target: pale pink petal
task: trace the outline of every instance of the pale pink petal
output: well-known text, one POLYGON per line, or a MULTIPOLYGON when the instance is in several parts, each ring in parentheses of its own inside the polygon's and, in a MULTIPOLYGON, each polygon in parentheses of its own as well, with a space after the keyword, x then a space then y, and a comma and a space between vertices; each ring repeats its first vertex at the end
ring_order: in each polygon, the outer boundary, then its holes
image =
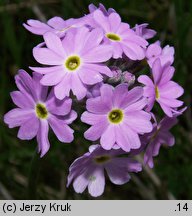
POLYGON ((84 84, 91 85, 101 82, 103 79, 102 75, 99 75, 101 74, 97 72, 86 67, 86 65, 82 67, 78 72, 79 75, 81 80, 84 84))
POLYGON ((69 96, 69 93, 72 86, 71 78, 71 74, 67 73, 61 82, 54 87, 55 96, 59 99, 61 100, 65 98, 67 96, 69 96))
POLYGON ((113 125, 109 125, 105 131, 103 131, 103 135, 102 133, 100 141, 102 147, 107 150, 113 149, 111 148, 114 146, 116 139, 116 135, 115 126, 113 125))
POLYGON ((48 121, 53 131, 57 137, 61 142, 70 143, 73 141, 74 137, 73 135, 74 131, 67 125, 66 125, 64 121, 60 119, 53 115, 48 119, 48 121))
POLYGON ((122 45, 122 47, 124 52, 126 56, 130 58, 132 60, 142 60, 145 56, 145 54, 143 48, 142 48, 138 45, 132 42, 125 42, 123 47, 122 45))
POLYGON ((91 125, 94 125, 107 118, 106 117, 105 115, 97 114, 90 113, 86 111, 82 114, 81 119, 81 121, 91 125))
POLYGON ((161 97, 166 98, 170 98, 175 99, 181 96, 182 94, 183 96, 184 90, 180 85, 179 86, 176 82, 170 81, 168 82, 163 85, 159 86, 160 96, 161 97))
POLYGON ((101 97, 96 97, 98 98, 91 98, 87 100, 86 105, 87 110, 94 113, 101 114, 107 114, 110 110, 106 103, 105 104, 102 100, 101 102, 101 97))
POLYGON ((38 132, 37 134, 38 150, 40 154, 41 152, 41 155, 39 156, 43 157, 48 151, 50 147, 50 142, 49 144, 48 136, 49 126, 47 121, 45 120, 41 120, 40 123, 40 127, 38 132))
POLYGON ((47 48, 40 48, 37 47, 33 48, 33 55, 36 61, 42 64, 49 65, 62 65, 64 61, 64 58, 63 58, 54 52, 52 51, 47 48))
POLYGON ((132 89, 124 96, 124 101, 122 101, 121 106, 121 108, 125 108, 130 105, 138 101, 143 95, 143 88, 141 87, 136 87, 132 89))
POLYGON ((76 193, 80 193, 84 192, 84 191, 88 185, 89 181, 89 180, 85 175, 83 172, 82 174, 77 177, 74 181, 73 183, 73 187, 76 193))
POLYGON ((78 75, 79 74, 72 74, 71 81, 71 89, 73 93, 77 98, 79 100, 83 99, 86 95, 87 91, 87 89, 83 83, 81 81, 78 75))
POLYGON ((106 104, 106 106, 110 109, 112 109, 113 105, 113 87, 111 85, 105 84, 103 85, 102 85, 101 89, 100 87, 101 99, 102 103, 106 104))
POLYGON ((46 106, 49 112, 56 115, 65 115, 69 114, 69 113, 71 110, 72 100, 70 98, 66 98, 62 100, 58 100, 54 95, 54 92, 52 91, 49 96, 47 101, 46 102, 46 106))
POLYGON ((15 105, 16 105, 21 108, 31 108, 33 109, 35 105, 35 103, 33 99, 29 95, 24 93, 25 92, 17 91, 13 91, 15 92, 11 92, 11 94, 10 94, 13 101, 15 105))
POLYGON ((37 134, 39 129, 40 122, 38 118, 37 118, 34 113, 34 117, 27 120, 23 123, 22 124, 18 132, 18 138, 20 138, 22 140, 30 140, 34 138, 37 134))
POLYGON ((106 66, 101 64, 93 64, 89 63, 91 64, 86 63, 86 68, 90 68, 88 69, 96 71, 107 76, 112 77, 113 75, 112 71, 109 69, 110 68, 106 66))
POLYGON ((35 114, 33 109, 24 109, 17 108, 13 109, 4 115, 4 121, 7 125, 8 123, 9 128, 18 127, 16 126, 21 126, 23 123, 32 118, 35 117, 35 114))
POLYGON ((83 54, 83 58, 86 63, 98 63, 105 62, 111 58, 112 56, 112 47, 108 45, 101 45, 99 46, 94 48, 90 51, 83 54))
POLYGON ((101 136, 103 133, 107 128, 109 124, 106 119, 102 119, 100 122, 92 126, 84 133, 84 137, 89 140, 94 141, 98 140, 101 136))
POLYGON ((146 75, 141 75, 140 77, 139 75, 138 81, 143 84, 147 86, 154 87, 154 85, 151 79, 146 75))
POLYGON ((99 28, 95 28, 97 29, 92 30, 88 35, 87 39, 85 43, 85 46, 83 52, 85 52, 92 49, 100 44, 104 36, 104 35, 103 31, 99 28))
POLYGON ((104 171, 102 167, 97 167, 93 173, 92 173, 90 178, 93 179, 89 181, 88 188, 89 193, 94 197, 97 197, 103 194, 105 186, 105 182, 104 171))
POLYGON ((142 111, 125 112, 126 116, 124 117, 125 119, 125 124, 129 126, 131 129, 132 125, 135 132, 142 134, 143 133, 148 133, 152 131, 153 127, 151 121, 150 123, 151 116, 150 114, 141 110, 142 111))
POLYGON ((40 74, 45 74, 59 71, 63 70, 63 66, 54 66, 50 67, 29 67, 31 70, 40 74))
POLYGON ((166 67, 165 67, 163 71, 163 76, 162 74, 161 79, 159 85, 162 85, 166 83, 171 80, 173 76, 175 71, 174 67, 170 66, 166 67))
POLYGON ((155 84, 158 84, 160 81, 162 74, 162 69, 160 59, 156 59, 158 60, 155 60, 152 67, 152 71, 155 84))
POLYGON ((110 32, 110 25, 108 20, 107 17, 106 18, 100 10, 96 10, 93 14, 94 19, 105 31, 106 32, 110 32))
POLYGON ((117 185, 122 185, 128 182, 130 179, 131 178, 129 174, 128 175, 128 171, 124 166, 123 168, 117 165, 117 163, 113 162, 110 163, 105 166, 107 173, 111 182, 117 185))
POLYGON ((124 99, 123 95, 124 97, 124 93, 125 95, 128 91, 128 85, 126 84, 121 84, 117 86, 116 87, 114 90, 113 99, 113 103, 115 107, 121 107, 122 102, 124 99))
POLYGON ((58 55, 62 57, 63 58, 67 57, 66 56, 66 54, 62 45, 60 38, 55 34, 51 32, 46 32, 48 33, 44 34, 44 37, 43 35, 47 48, 54 52, 58 55))
POLYGON ((120 18, 119 14, 115 13, 112 13, 110 14, 108 19, 109 19, 110 26, 110 30, 115 33, 118 29, 121 23, 121 16, 120 18))
POLYGON ((66 73, 64 71, 60 70, 61 71, 56 71, 49 73, 45 74, 41 80, 42 81, 40 81, 42 85, 48 86, 52 86, 56 85, 61 82, 64 78, 66 73))

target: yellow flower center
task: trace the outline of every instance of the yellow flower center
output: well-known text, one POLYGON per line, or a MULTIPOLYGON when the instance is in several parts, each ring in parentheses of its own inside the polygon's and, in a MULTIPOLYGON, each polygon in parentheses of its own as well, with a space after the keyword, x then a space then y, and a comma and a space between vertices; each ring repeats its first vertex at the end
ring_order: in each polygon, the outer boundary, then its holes
POLYGON ((108 118, 111 123, 115 124, 119 124, 121 121, 122 123, 122 121, 124 117, 123 111, 119 109, 115 109, 113 110, 108 114, 108 118))
POLYGON ((70 56, 70 58, 69 56, 65 62, 65 65, 68 70, 73 71, 77 69, 80 65, 81 61, 80 63, 80 58, 77 56, 70 56))
POLYGON ((35 108, 36 114, 38 118, 42 119, 46 119, 48 116, 48 112, 45 105, 40 103, 38 103, 35 108))
POLYGON ((112 33, 108 33, 107 32, 106 37, 113 41, 120 41, 121 39, 119 35, 112 33))
POLYGON ((156 99, 159 99, 160 97, 160 95, 158 87, 156 85, 155 90, 155 95, 156 99))
POLYGON ((110 157, 107 155, 101 155, 103 156, 98 156, 94 158, 95 162, 99 164, 102 164, 110 160, 110 157))

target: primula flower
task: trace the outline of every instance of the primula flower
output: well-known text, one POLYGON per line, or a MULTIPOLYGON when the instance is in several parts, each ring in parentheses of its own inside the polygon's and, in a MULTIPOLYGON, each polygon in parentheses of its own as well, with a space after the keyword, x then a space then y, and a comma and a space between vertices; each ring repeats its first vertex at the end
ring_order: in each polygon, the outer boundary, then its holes
POLYGON ((100 96, 100 89, 103 84, 103 82, 99 83, 89 88, 86 96, 88 98, 92 98, 100 96))
POLYGON ((118 157, 126 153, 121 150, 113 150, 107 151, 102 149, 100 145, 93 145, 89 148, 89 152, 85 154, 81 157, 75 160, 70 167, 67 186, 69 186, 73 181, 74 190, 78 193, 82 193, 87 187, 90 194, 95 197, 100 196, 104 192, 105 184, 105 180, 104 169, 107 173, 111 182, 117 185, 121 185, 126 183, 130 180, 131 176, 128 174, 131 172, 139 172, 143 169, 140 163, 130 158, 126 157, 118 157))
POLYGON ((161 65, 166 65, 168 62, 171 65, 173 63, 174 59, 174 47, 172 47, 168 45, 166 46, 162 49, 159 41, 158 41, 154 43, 150 45, 149 45, 146 51, 146 55, 147 61, 151 69, 154 62, 156 59, 160 59, 161 63, 161 65))
POLYGON ((29 31, 34 34, 39 35, 43 35, 48 32, 52 32, 56 34, 60 37, 63 37, 68 29, 73 28, 80 27, 86 24, 85 19, 87 17, 78 18, 80 19, 76 19, 70 18, 72 19, 65 20, 60 17, 53 17, 47 21, 47 24, 40 21, 31 19, 27 21, 27 24, 24 23, 23 26, 29 31))
POLYGON ((157 156, 159 153, 160 148, 162 145, 166 145, 170 147, 174 145, 175 143, 175 139, 174 137, 169 131, 173 126, 177 124, 177 118, 175 117, 172 118, 166 117, 162 119, 158 125, 156 121, 154 124, 154 127, 151 133, 145 135, 145 141, 147 144, 147 145, 144 156, 144 163, 149 165, 148 166, 152 169, 154 165, 153 161, 153 157, 157 156))
POLYGON ((147 48, 146 47, 149 43, 144 39, 136 34, 131 28, 130 30, 130 26, 126 23, 121 22, 121 20, 120 16, 116 13, 111 13, 108 17, 103 14, 100 10, 96 10, 93 15, 96 22, 98 26, 102 28, 104 32, 104 43, 106 44, 110 44, 113 48, 113 55, 114 59, 121 58, 123 53, 132 60, 140 60, 144 58, 145 54, 143 48, 147 48))
POLYGON ((94 141, 98 140, 100 138, 100 142, 103 148, 107 150, 112 149, 116 144, 125 151, 129 152, 132 149, 138 149, 141 145, 138 133, 139 134, 147 133, 152 131, 152 125, 150 121, 152 115, 142 110, 146 105, 146 100, 143 96, 143 89, 140 87, 136 87, 129 91, 128 90, 128 86, 125 84, 118 85, 115 89, 110 85, 104 84, 100 90, 101 96, 94 98, 88 99, 86 105, 87 111, 82 114, 81 120, 92 126, 85 133, 84 135, 86 139, 94 141))
POLYGON ((156 31, 155 31, 151 29, 146 28, 148 27, 148 24, 146 23, 142 24, 138 25, 137 23, 133 29, 136 33, 137 35, 142 37, 147 40, 147 39, 151 39, 152 38, 156 35, 156 31))
POLYGON ((48 137, 49 125, 57 137, 61 142, 69 143, 73 141, 73 130, 67 125, 72 123, 76 119, 77 115, 75 111, 71 111, 72 100, 68 98, 62 101, 57 100, 54 96, 52 91, 48 94, 48 88, 41 85, 39 81, 42 77, 41 75, 34 73, 32 79, 24 70, 20 70, 18 74, 15 79, 19 91, 15 91, 11 93, 12 101, 19 107, 10 111, 4 116, 4 120, 6 124, 8 124, 9 128, 20 127, 18 133, 18 137, 22 140, 30 140, 36 137, 38 144, 38 150, 41 154, 41 158, 46 154, 50 147, 48 137))
POLYGON ((158 58, 154 63, 152 67, 152 73, 153 79, 151 79, 146 75, 141 75, 138 79, 139 82, 145 85, 144 90, 144 96, 148 98, 148 106, 147 111, 150 111, 153 107, 155 101, 157 101, 167 116, 172 117, 173 113, 177 112, 175 109, 183 105, 183 102, 176 99, 179 97, 183 94, 184 91, 182 87, 177 84, 176 82, 172 81, 171 80, 174 74, 174 69, 172 66, 168 65, 162 66, 160 61, 158 58))
POLYGON ((53 67, 35 68, 31 68, 35 71, 44 75, 41 81, 42 84, 48 86, 55 86, 54 89, 55 95, 58 99, 62 99, 69 95, 71 89, 74 95, 76 95, 78 100, 79 100, 85 97, 87 93, 87 85, 93 85, 102 81, 103 77, 101 74, 108 76, 112 76, 112 73, 109 68, 101 63, 106 61, 110 59, 112 55, 112 51, 110 46, 100 44, 103 38, 103 34, 101 30, 95 29, 90 32, 87 28, 83 27, 79 29, 73 29, 70 31, 68 31, 65 37, 62 41, 59 37, 54 34, 50 32, 45 34, 44 37, 47 48, 37 47, 33 48, 33 53, 34 57, 39 63, 47 65, 51 65, 53 67))

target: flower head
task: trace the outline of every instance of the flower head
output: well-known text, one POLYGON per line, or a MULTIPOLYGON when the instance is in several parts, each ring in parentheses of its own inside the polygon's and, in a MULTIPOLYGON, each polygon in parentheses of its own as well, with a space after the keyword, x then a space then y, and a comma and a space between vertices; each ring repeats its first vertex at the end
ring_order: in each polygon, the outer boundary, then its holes
POLYGON ((107 151, 103 149, 100 145, 93 145, 89 148, 89 152, 85 154, 81 157, 75 160, 70 167, 69 172, 68 181, 67 185, 69 186, 73 181, 74 190, 78 193, 82 193, 87 187, 90 194, 95 197, 100 196, 104 192, 105 184, 105 180, 104 169, 107 173, 111 182, 115 184, 120 185, 127 183, 131 177, 129 174, 131 172, 138 172, 142 170, 141 164, 134 160, 130 158, 124 157, 118 157, 126 153, 121 150, 113 150, 107 151))
POLYGON ((144 156, 144 163, 149 165, 148 166, 152 169, 154 165, 153 161, 153 157, 157 156, 159 153, 160 148, 162 145, 166 145, 170 147, 174 145, 175 143, 175 139, 173 135, 171 134, 169 130, 177 123, 177 118, 175 117, 172 118, 167 117, 163 118, 159 124, 158 125, 155 121, 153 131, 145 136, 145 141, 143 141, 147 144, 144 156))
POLYGON ((174 69, 172 66, 168 65, 162 66, 160 61, 158 58, 154 63, 152 67, 152 73, 153 79, 151 79, 147 76, 145 75, 141 75, 138 79, 139 82, 144 84, 145 85, 144 90, 144 96, 148 98, 148 106, 147 110, 150 111, 153 107, 155 101, 157 101, 158 102, 165 113, 167 116, 172 117, 174 112, 178 112, 175 109, 183 105, 183 102, 176 99, 179 97, 183 94, 184 91, 182 87, 177 84, 176 82, 172 81, 171 80, 174 74, 174 69))
POLYGON ((146 28, 148 27, 148 24, 146 23, 142 24, 138 25, 137 23, 133 29, 136 33, 137 35, 142 37, 147 40, 147 39, 151 39, 152 38, 156 35, 156 31, 155 31, 151 29, 146 28))
POLYGON ((44 75, 41 81, 42 84, 48 86, 55 86, 54 89, 55 94, 58 99, 62 99, 69 95, 71 89, 74 95, 76 95, 78 100, 79 100, 85 97, 87 93, 87 85, 93 85, 102 81, 103 79, 102 74, 108 76, 112 76, 112 73, 109 68, 101 63, 105 62, 111 58, 112 52, 111 47, 107 45, 101 45, 103 34, 101 30, 95 29, 90 32, 88 28, 83 27, 79 29, 73 29, 70 31, 68 31, 64 39, 62 40, 54 34, 50 32, 45 34, 44 37, 47 48, 37 47, 33 48, 33 54, 35 58, 39 63, 52 66, 51 67, 37 68, 31 68, 35 71, 44 75))
POLYGON ((17 88, 18 86, 19 91, 15 91, 11 93, 12 100, 19 107, 10 111, 4 116, 4 120, 6 124, 8 124, 10 128, 20 127, 18 134, 18 138, 25 140, 30 140, 36 137, 38 144, 38 151, 41 152, 41 157, 45 155, 50 148, 50 144, 48 139, 48 135, 49 127, 50 126, 57 137, 60 141, 68 143, 72 142, 73 138, 73 130, 67 125, 72 123, 76 119, 77 115, 74 111, 71 111, 71 99, 67 98, 61 101, 60 101, 54 97, 53 90, 48 95, 48 87, 43 87, 40 83, 41 75, 34 73, 32 79, 24 70, 20 70, 18 75, 15 77, 17 88))
POLYGON ((149 45, 146 51, 146 55, 147 61, 150 67, 152 68, 153 64, 155 60, 160 59, 161 64, 162 66, 168 64, 172 64, 174 60, 174 47, 172 47, 168 45, 161 49, 160 42, 158 41, 154 43, 150 45, 149 45))
POLYGON ((94 141, 98 140, 100 137, 100 142, 103 148, 107 150, 111 150, 114 146, 118 146, 124 150, 128 152, 132 149, 136 149, 140 147, 141 143, 140 144, 139 134, 150 133, 152 129, 152 125, 150 121, 151 115, 146 112, 142 110, 146 105, 146 99, 143 99, 143 91, 141 87, 137 87, 132 89, 133 90, 128 91, 128 87, 126 84, 122 84, 114 88, 112 86, 105 84, 100 89, 101 96, 94 98, 88 99, 86 107, 88 111, 84 112, 81 117, 81 120, 91 126, 85 133, 84 135, 86 139, 94 141))
POLYGON ((144 58, 145 54, 143 48, 147 48, 146 47, 148 43, 146 40, 139 36, 132 30, 128 24, 121 22, 121 18, 118 14, 114 12, 109 14, 109 16, 105 16, 100 10, 96 10, 93 15, 95 20, 95 21, 99 27, 103 29, 104 35, 104 43, 107 44, 111 44, 113 48, 113 57, 117 59, 117 58, 121 58, 123 53, 132 60, 140 60, 144 58))

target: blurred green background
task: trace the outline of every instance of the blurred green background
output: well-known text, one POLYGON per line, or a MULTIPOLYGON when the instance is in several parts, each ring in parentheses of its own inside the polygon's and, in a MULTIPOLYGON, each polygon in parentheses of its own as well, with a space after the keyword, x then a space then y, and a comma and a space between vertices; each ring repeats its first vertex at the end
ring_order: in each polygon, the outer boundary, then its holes
MULTIPOLYGON (((174 147, 170 149, 161 148, 160 154, 155 160, 155 168, 152 170, 146 169, 141 173, 133 176, 133 179, 128 184, 121 186, 113 185, 108 181, 103 195, 97 199, 192 199, 192 127, 191 106, 192 74, 192 1, 180 0, 120 0, 116 1, 62 0, 0 0, 0 115, 0 199, 36 199, 92 199, 86 191, 83 195, 76 194, 71 187, 67 190, 65 186, 68 172, 68 167, 75 158, 86 152, 90 143, 83 139, 83 132, 84 128, 79 132, 74 133, 76 138, 74 142, 66 145, 58 142, 54 136, 50 135, 51 148, 47 155, 41 160, 35 155, 36 147, 36 141, 27 142, 17 139, 17 129, 9 129, 3 122, 3 115, 14 106, 10 99, 9 92, 15 90, 14 76, 20 67, 28 71, 28 66, 35 66, 35 61, 32 56, 32 48, 42 41, 41 37, 33 35, 24 29, 22 25, 28 19, 48 19, 54 16, 60 16, 66 19, 73 17, 79 17, 88 12, 88 5, 91 3, 98 5, 99 2, 103 3, 107 8, 112 7, 121 15, 123 20, 128 22, 132 27, 137 23, 149 23, 151 28, 155 29, 158 33, 155 38, 155 40, 161 39, 163 45, 169 44, 175 47, 176 53, 174 66, 176 67, 176 73, 174 79, 185 88, 185 93, 182 98, 189 108, 181 118, 179 123, 172 131, 176 138, 176 143, 174 147)), ((78 119, 72 128, 78 131, 78 119)))

